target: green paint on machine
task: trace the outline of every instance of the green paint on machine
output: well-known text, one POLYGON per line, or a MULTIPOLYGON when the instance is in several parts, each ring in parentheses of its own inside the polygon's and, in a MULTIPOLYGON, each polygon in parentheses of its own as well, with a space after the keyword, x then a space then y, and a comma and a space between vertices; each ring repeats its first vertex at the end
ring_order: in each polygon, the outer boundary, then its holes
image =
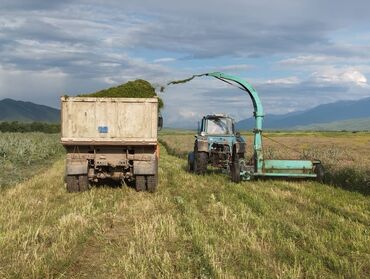
POLYGON ((312 161, 306 160, 264 160, 263 165, 263 169, 267 170, 268 169, 312 169, 313 165, 312 161))
POLYGON ((319 160, 309 161, 311 160, 265 160, 263 155, 262 136, 262 130, 264 114, 262 103, 257 92, 250 83, 238 77, 218 72, 214 72, 198 75, 194 75, 190 78, 168 83, 168 85, 173 84, 179 84, 188 82, 192 80, 196 77, 206 76, 210 76, 232 85, 236 85, 248 94, 252 101, 254 112, 255 121, 253 151, 254 149, 253 160, 253 165, 246 165, 245 161, 241 158, 239 163, 240 167, 240 177, 245 180, 249 180, 254 177, 259 176, 312 178, 316 178, 321 181, 324 174, 324 170, 319 160))

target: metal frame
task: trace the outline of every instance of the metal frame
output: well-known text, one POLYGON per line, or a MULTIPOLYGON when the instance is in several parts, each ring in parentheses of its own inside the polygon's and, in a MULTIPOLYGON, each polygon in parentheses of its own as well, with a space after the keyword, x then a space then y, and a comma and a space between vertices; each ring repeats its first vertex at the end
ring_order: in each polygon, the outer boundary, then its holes
POLYGON ((314 172, 314 165, 320 163, 320 161, 299 160, 264 160, 263 156, 262 137, 262 131, 264 112, 261 101, 257 92, 250 83, 238 77, 218 72, 204 74, 213 77, 230 84, 233 82, 239 85, 241 89, 247 93, 251 99, 253 104, 254 112, 253 114, 255 119, 254 138, 254 160, 255 158, 254 172, 250 173, 243 171, 241 174, 244 178, 249 180, 254 176, 259 176, 263 177, 267 176, 280 177, 313 178, 318 177, 314 172))

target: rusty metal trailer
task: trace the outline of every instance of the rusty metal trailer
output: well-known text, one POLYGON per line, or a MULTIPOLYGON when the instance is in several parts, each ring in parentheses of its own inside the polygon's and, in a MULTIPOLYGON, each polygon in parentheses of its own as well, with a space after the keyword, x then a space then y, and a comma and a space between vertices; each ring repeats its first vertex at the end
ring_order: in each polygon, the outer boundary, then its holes
POLYGON ((82 97, 61 97, 61 142, 67 151, 65 181, 68 192, 74 192, 87 190, 91 184, 108 179, 124 182, 134 182, 137 191, 155 191, 158 183, 158 170, 159 148, 157 139, 158 121, 158 98, 104 98, 82 97))

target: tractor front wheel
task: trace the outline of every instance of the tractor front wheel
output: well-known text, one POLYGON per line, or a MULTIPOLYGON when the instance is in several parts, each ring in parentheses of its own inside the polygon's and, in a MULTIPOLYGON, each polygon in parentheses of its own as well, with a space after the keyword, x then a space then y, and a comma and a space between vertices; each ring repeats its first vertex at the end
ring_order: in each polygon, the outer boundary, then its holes
POLYGON ((188 155, 188 161, 187 170, 190 172, 194 172, 194 152, 190 152, 188 155))
POLYGON ((207 170, 208 158, 208 154, 205 152, 195 152, 194 155, 194 162, 193 166, 194 170, 195 173, 201 175, 205 174, 207 170))

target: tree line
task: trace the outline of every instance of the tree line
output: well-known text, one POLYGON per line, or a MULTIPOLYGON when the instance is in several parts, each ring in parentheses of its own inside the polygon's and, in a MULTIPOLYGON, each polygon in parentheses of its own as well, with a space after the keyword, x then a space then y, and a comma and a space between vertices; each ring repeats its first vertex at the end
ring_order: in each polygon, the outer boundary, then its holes
POLYGON ((0 132, 18 132, 22 133, 33 132, 37 132, 50 133, 48 134, 54 133, 58 133, 62 130, 60 124, 54 123, 34 122, 28 123, 24 123, 16 121, 11 121, 13 122, 0 122, 0 132))

